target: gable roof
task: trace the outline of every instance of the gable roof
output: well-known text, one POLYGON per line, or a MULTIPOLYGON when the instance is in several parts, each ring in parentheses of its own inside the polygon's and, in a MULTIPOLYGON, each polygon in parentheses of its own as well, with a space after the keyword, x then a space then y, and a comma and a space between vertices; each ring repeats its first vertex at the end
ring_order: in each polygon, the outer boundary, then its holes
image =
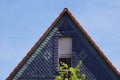
POLYGON ((118 76, 120 76, 120 74, 117 70, 108 59, 104 54, 95 43, 87 33, 78 22, 73 16, 70 11, 66 8, 64 8, 64 9, 60 14, 51 25, 47 30, 42 36, 35 44, 23 59, 17 66, 13 71, 14 72, 11 72, 9 76, 8 76, 6 80, 10 80, 18 70, 22 67, 25 62, 30 56, 37 47, 42 41, 44 38, 54 26, 65 13, 66 13, 70 16, 73 21, 78 27, 82 32, 84 35, 91 43, 96 49, 106 62, 110 67, 116 74, 118 76))

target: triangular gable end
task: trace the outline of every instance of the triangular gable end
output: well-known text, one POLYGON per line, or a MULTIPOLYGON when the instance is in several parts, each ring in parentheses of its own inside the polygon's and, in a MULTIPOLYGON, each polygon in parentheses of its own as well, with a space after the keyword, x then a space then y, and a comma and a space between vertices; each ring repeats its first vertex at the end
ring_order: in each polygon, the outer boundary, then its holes
POLYGON ((81 60, 83 61, 83 64, 80 69, 81 69, 81 72, 86 74, 86 80, 119 80, 120 78, 120 74, 107 58, 90 37, 87 33, 72 15, 66 7, 62 12, 47 30, 43 35, 31 49, 23 59, 8 77, 7 80, 26 80, 30 79, 35 80, 54 80, 54 79, 57 74, 58 60, 58 38, 62 36, 72 36, 73 40, 72 38, 73 45, 72 43, 72 66, 76 66, 80 59, 81 60))

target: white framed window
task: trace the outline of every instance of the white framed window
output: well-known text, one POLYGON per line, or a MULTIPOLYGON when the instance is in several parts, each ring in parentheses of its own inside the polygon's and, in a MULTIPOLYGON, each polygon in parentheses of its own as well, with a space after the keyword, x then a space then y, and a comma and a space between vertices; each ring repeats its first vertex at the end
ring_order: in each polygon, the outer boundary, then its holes
POLYGON ((59 63, 62 62, 66 63, 69 67, 71 67, 71 63, 72 53, 72 37, 59 37, 58 43, 59 41, 58 47, 59 61, 59 63))

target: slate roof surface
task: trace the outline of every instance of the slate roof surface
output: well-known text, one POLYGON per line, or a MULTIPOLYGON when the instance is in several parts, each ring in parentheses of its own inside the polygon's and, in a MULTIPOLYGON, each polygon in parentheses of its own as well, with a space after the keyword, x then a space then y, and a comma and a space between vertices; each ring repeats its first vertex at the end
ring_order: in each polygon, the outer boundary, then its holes
POLYGON ((13 71, 14 72, 11 72, 9 76, 8 76, 6 80, 10 80, 12 78, 10 77, 14 77, 13 76, 19 69, 20 68, 22 67, 25 62, 37 47, 42 41, 44 38, 54 26, 58 21, 64 14, 65 13, 67 13, 71 18, 76 25, 77 25, 84 35, 92 44, 103 58, 109 66, 113 69, 116 74, 116 75, 120 76, 120 74, 117 70, 108 59, 96 44, 87 33, 82 27, 79 23, 73 16, 70 11, 66 8, 64 8, 64 9, 60 14, 51 25, 47 30, 42 36, 35 44, 23 59, 17 66, 13 71))

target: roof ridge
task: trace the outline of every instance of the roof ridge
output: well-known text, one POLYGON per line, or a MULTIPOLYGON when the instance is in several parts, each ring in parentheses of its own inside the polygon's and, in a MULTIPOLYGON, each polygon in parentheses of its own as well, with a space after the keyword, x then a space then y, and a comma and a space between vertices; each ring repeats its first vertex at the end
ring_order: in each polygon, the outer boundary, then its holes
POLYGON ((63 11, 68 11, 68 8, 64 8, 63 11))

